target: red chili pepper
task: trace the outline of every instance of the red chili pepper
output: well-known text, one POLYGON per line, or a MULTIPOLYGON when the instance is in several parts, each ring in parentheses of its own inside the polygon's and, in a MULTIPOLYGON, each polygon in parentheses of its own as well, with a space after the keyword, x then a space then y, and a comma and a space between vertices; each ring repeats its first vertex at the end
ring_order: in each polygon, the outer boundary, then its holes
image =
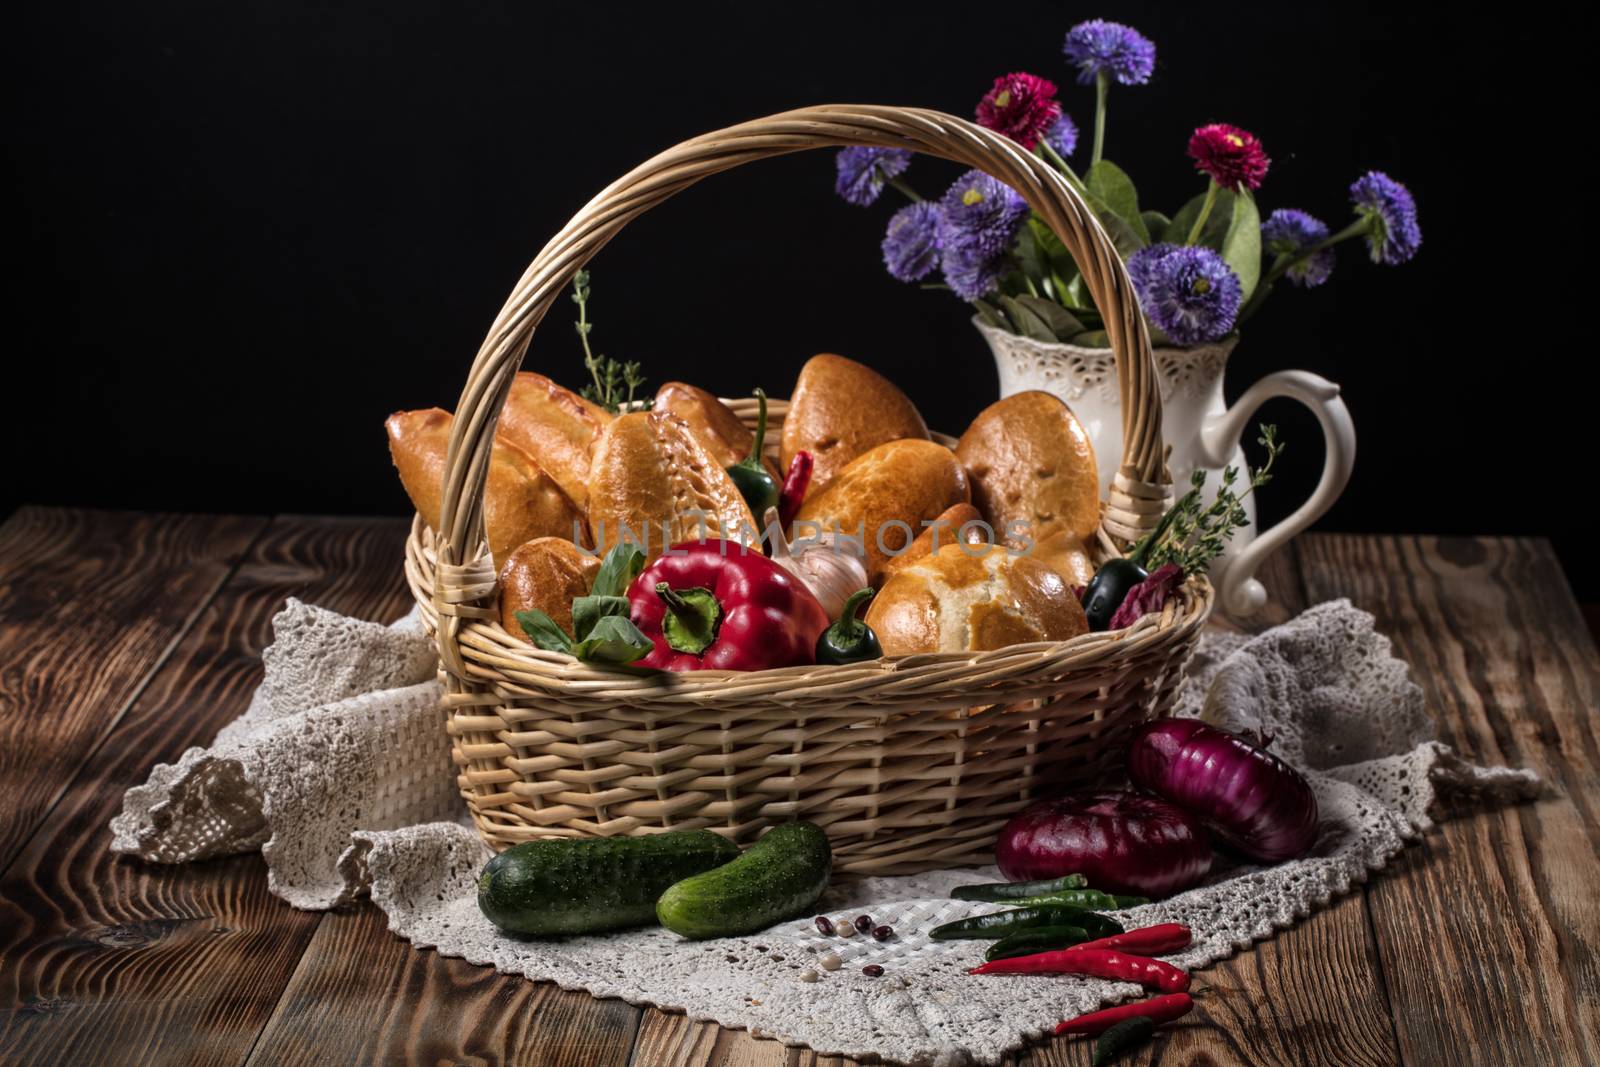
POLYGON ((1161 955, 1181 950, 1189 946, 1192 939, 1191 927, 1180 923, 1166 923, 1143 928, 1071 946, 1070 950, 1076 951, 1096 949, 1125 951, 1130 953, 1147 956, 1161 955))
POLYGON ((774 562, 736 542, 713 539, 675 545, 644 569, 628 590, 632 623, 655 644, 651 652, 632 666, 678 671, 708 669, 753 670, 814 663, 816 640, 831 622, 817 599, 798 579, 774 562))
POLYGON ((801 451, 796 453, 792 459, 780 493, 779 508, 779 521, 786 528, 791 524, 803 501, 811 480, 813 467, 813 457, 808 451, 801 451))
POLYGON ((1193 998, 1186 992, 1155 997, 1141 1002, 1123 1005, 1087 1014, 1059 1023, 1054 1030, 1054 1034, 1098 1034, 1127 1019, 1140 1016, 1148 1017, 1158 1024, 1168 1022, 1186 1015, 1193 1007, 1193 998))
POLYGON ((968 972, 975 974, 1020 974, 1043 973, 1073 974, 1134 982, 1169 993, 1180 992, 1188 988, 1191 979, 1187 973, 1161 960, 1100 949, 1084 950, 1078 947, 990 961, 968 972))

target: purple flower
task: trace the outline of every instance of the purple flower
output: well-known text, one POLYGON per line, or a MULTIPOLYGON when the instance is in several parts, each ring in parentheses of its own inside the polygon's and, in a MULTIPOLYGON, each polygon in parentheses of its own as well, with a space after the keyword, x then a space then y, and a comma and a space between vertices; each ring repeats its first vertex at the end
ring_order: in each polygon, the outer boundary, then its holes
POLYGON ((869 146, 851 146, 841 150, 836 157, 836 193, 847 202, 860 207, 871 206, 880 195, 886 180, 902 173, 909 166, 912 154, 909 150, 869 146))
POLYGON ((1237 276, 1217 252, 1202 246, 1183 247, 1161 243, 1139 251, 1126 264, 1144 310, 1151 322, 1177 344, 1188 346, 1219 340, 1232 330, 1240 307, 1242 292, 1237 276))
POLYGON ((918 281, 932 273, 939 263, 939 244, 937 231, 940 212, 936 204, 924 201, 910 204, 902 208, 891 217, 882 244, 883 257, 888 271, 895 279, 905 282, 918 281))
POLYGON ((1146 84, 1152 74, 1155 60, 1155 46, 1150 40, 1128 26, 1096 18, 1076 25, 1067 34, 1063 48, 1066 58, 1079 69, 1078 84, 1091 84, 1098 74, 1103 72, 1122 85, 1146 84))
POLYGON ((1415 255, 1422 243, 1414 198, 1404 185, 1379 171, 1370 171, 1351 185, 1350 193, 1357 214, 1369 219, 1372 228, 1366 239, 1373 262, 1396 265, 1406 262, 1415 255))
POLYGON ((937 237, 945 280, 958 295, 967 300, 979 298, 991 290, 1005 268, 1007 253, 1030 209, 1022 197, 1004 183, 977 169, 966 173, 951 186, 939 203, 937 237))
POLYGON ((1043 133, 1043 140, 1062 158, 1070 157, 1076 146, 1078 138, 1078 129, 1070 117, 1063 112, 1043 133))
POLYGON ((1021 196, 1004 183, 979 170, 970 170, 951 185, 940 201, 939 242, 947 255, 954 253, 967 259, 989 259, 1002 254, 1009 248, 1030 209, 1021 196))
MULTIPOLYGON (((1277 209, 1261 225, 1262 239, 1266 250, 1278 256, 1296 256, 1306 248, 1327 238, 1329 234, 1329 226, 1307 213, 1297 209, 1277 209)), ((1329 246, 1295 263, 1285 273, 1289 280, 1300 287, 1309 288, 1320 285, 1329 278, 1335 263, 1335 251, 1329 246)))

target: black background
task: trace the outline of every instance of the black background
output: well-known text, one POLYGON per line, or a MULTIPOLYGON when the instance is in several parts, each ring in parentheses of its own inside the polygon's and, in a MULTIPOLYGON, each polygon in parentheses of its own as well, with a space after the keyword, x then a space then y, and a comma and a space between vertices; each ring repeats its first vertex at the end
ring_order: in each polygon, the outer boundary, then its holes
MULTIPOLYGON (((1346 245, 1332 283, 1310 293, 1283 288, 1251 324, 1229 370, 1229 396, 1271 369, 1303 366, 1343 383, 1361 445, 1353 483, 1321 529, 1551 535, 1584 599, 1600 597, 1577 514, 1587 507, 1589 356, 1556 336, 1567 306, 1539 308, 1554 201, 1565 195, 1552 169, 1529 164, 1555 144, 1562 106, 1517 64, 1559 68, 1560 26, 1535 17, 1448 21, 1393 5, 1004 4, 622 5, 355 3, 112 4, 39 4, 16 14, 3 46, 12 262, 23 278, 8 296, 9 467, 0 512, 24 502, 174 510, 403 513, 408 507, 390 470, 380 422, 394 409, 453 404, 481 335, 526 262, 591 194, 647 156, 699 131, 817 101, 912 103, 968 115, 996 74, 1023 69, 1057 80, 1067 109, 1088 133, 1093 92, 1075 85, 1058 48, 1072 22, 1101 15, 1137 25, 1160 49, 1152 84, 1113 92, 1107 153, 1138 181, 1144 205, 1170 212, 1203 187, 1182 153, 1194 125, 1225 120, 1258 132, 1274 161, 1259 202, 1301 207, 1342 226, 1348 183, 1370 167, 1406 180, 1418 198, 1426 243, 1412 264, 1385 269, 1346 245)), ((654 381, 683 377, 725 394, 787 390, 808 355, 830 349, 873 364, 906 387, 933 426, 958 432, 997 392, 993 364, 959 301, 889 280, 876 250, 891 205, 861 211, 833 198, 830 153, 804 153, 715 178, 643 218, 592 264, 597 346, 644 362, 654 381)), ((1282 476, 1263 496, 1268 520, 1306 496, 1320 468, 1316 423, 1289 403, 1265 411, 1292 444, 1282 476)), ((564 302, 534 339, 526 365, 576 385, 581 361, 564 302)), ((931 194, 955 176, 954 168, 922 159, 906 177, 931 194)))

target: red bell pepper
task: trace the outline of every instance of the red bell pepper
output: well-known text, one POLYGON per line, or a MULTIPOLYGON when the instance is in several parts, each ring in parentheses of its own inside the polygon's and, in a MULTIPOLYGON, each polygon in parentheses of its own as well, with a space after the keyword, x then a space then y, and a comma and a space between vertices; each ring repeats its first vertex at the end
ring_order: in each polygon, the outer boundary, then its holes
POLYGON ((709 669, 756 670, 814 663, 816 640, 831 622, 817 599, 798 579, 763 555, 736 542, 713 539, 675 545, 642 571, 628 590, 631 620, 655 647, 633 666, 678 671, 709 669))

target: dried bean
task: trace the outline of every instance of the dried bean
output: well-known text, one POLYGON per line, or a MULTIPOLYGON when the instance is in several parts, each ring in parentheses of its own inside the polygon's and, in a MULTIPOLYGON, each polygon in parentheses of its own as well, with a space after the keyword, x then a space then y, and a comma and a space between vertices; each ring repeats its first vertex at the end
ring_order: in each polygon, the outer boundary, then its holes
POLYGON ((870 916, 864 914, 856 917, 853 924, 857 931, 864 934, 868 933, 873 927, 873 922, 870 916))
POLYGON ((871 931, 871 936, 876 940, 881 942, 887 940, 893 936, 894 932, 892 927, 888 925, 879 925, 871 931))
POLYGON ((870 964, 863 967, 862 972, 865 976, 872 977, 881 977, 884 973, 884 968, 880 965, 874 964, 870 964))
POLYGON ((833 922, 826 916, 819 915, 815 919, 815 924, 820 933, 824 936, 832 936, 835 932, 833 922))

